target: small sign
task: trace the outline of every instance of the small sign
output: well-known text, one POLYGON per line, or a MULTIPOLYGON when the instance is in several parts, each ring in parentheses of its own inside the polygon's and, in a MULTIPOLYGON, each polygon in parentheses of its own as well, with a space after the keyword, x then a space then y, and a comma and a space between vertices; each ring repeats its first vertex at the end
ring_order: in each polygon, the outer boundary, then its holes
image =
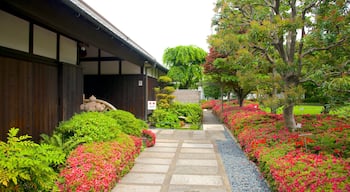
POLYGON ((155 110, 156 108, 156 101, 148 101, 148 110, 155 110))
POLYGON ((296 126, 296 128, 302 128, 302 124, 301 123, 297 123, 296 126))

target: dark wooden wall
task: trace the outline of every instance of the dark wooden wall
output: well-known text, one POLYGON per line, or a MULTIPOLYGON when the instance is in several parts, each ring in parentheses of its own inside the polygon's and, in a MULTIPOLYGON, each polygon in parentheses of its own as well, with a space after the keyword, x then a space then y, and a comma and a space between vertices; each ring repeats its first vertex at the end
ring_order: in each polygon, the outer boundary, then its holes
MULTIPOLYGON (((128 111, 134 114, 137 118, 144 119, 145 117, 145 75, 86 75, 84 77, 84 93, 87 98, 94 94, 98 99, 105 100, 113 105, 117 108, 123 110, 128 111), (139 86, 139 81, 143 81, 142 86, 139 86)), ((155 85, 156 80, 149 77, 148 79, 149 87, 148 85, 149 94, 149 98, 155 98, 153 89, 155 85)))
POLYGON ((74 112, 79 112, 79 106, 82 101, 82 71, 79 67, 73 66, 52 64, 43 63, 5 57, 0 56, 0 122, 1 140, 6 140, 8 130, 12 127, 17 127, 21 129, 20 134, 28 134, 32 136, 35 141, 39 141, 41 133, 51 134, 62 118, 68 119, 74 112))

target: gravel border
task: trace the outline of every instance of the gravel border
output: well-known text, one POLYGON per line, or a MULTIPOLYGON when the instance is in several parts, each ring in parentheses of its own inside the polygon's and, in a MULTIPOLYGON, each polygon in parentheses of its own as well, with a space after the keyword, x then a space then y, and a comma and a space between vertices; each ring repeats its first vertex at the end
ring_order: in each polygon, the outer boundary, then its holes
POLYGON ((235 140, 235 139, 229 132, 226 127, 224 133, 227 140, 225 141, 216 141, 220 155, 224 165, 229 181, 231 185, 232 192, 269 192, 271 191, 266 181, 263 177, 259 171, 257 166, 253 162, 249 161, 247 157, 242 150, 235 140))

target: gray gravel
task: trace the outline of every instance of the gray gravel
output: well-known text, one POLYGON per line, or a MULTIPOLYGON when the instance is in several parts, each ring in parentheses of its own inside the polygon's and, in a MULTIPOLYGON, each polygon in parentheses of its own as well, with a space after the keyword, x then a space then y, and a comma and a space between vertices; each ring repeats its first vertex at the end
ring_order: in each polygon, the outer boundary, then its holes
POLYGON ((232 138, 227 129, 224 133, 227 140, 225 141, 217 141, 217 145, 228 177, 232 188, 232 192, 267 192, 271 191, 268 186, 265 180, 254 163, 248 160, 246 156, 239 146, 232 138))

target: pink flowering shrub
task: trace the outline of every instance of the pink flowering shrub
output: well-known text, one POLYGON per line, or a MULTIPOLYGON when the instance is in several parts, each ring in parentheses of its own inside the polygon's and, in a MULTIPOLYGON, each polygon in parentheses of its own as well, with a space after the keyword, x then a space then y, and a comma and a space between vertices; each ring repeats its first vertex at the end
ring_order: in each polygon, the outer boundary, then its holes
POLYGON ((144 140, 146 147, 150 147, 154 146, 156 141, 156 137, 155 133, 154 133, 150 130, 144 129, 142 132, 142 137, 145 138, 145 142, 144 140))
POLYGON ((329 115, 304 115, 296 116, 296 122, 301 123, 302 128, 294 132, 290 132, 287 128, 284 127, 283 116, 281 115, 270 114, 260 110, 257 104, 251 103, 240 108, 235 102, 225 103, 222 106, 220 101, 216 101, 212 109, 214 114, 222 120, 235 136, 237 140, 248 157, 258 165, 265 178, 269 181, 270 185, 273 190, 284 191, 350 191, 350 142, 349 138, 350 132, 350 127, 349 120, 329 115))
POLYGON ((67 166, 61 171, 60 176, 61 178, 58 184, 60 191, 72 191, 76 192, 95 191, 110 191, 122 176, 129 172, 133 165, 135 159, 141 151, 142 142, 141 138, 126 136, 118 141, 99 142, 80 145, 74 150, 70 154, 67 159, 67 166))

